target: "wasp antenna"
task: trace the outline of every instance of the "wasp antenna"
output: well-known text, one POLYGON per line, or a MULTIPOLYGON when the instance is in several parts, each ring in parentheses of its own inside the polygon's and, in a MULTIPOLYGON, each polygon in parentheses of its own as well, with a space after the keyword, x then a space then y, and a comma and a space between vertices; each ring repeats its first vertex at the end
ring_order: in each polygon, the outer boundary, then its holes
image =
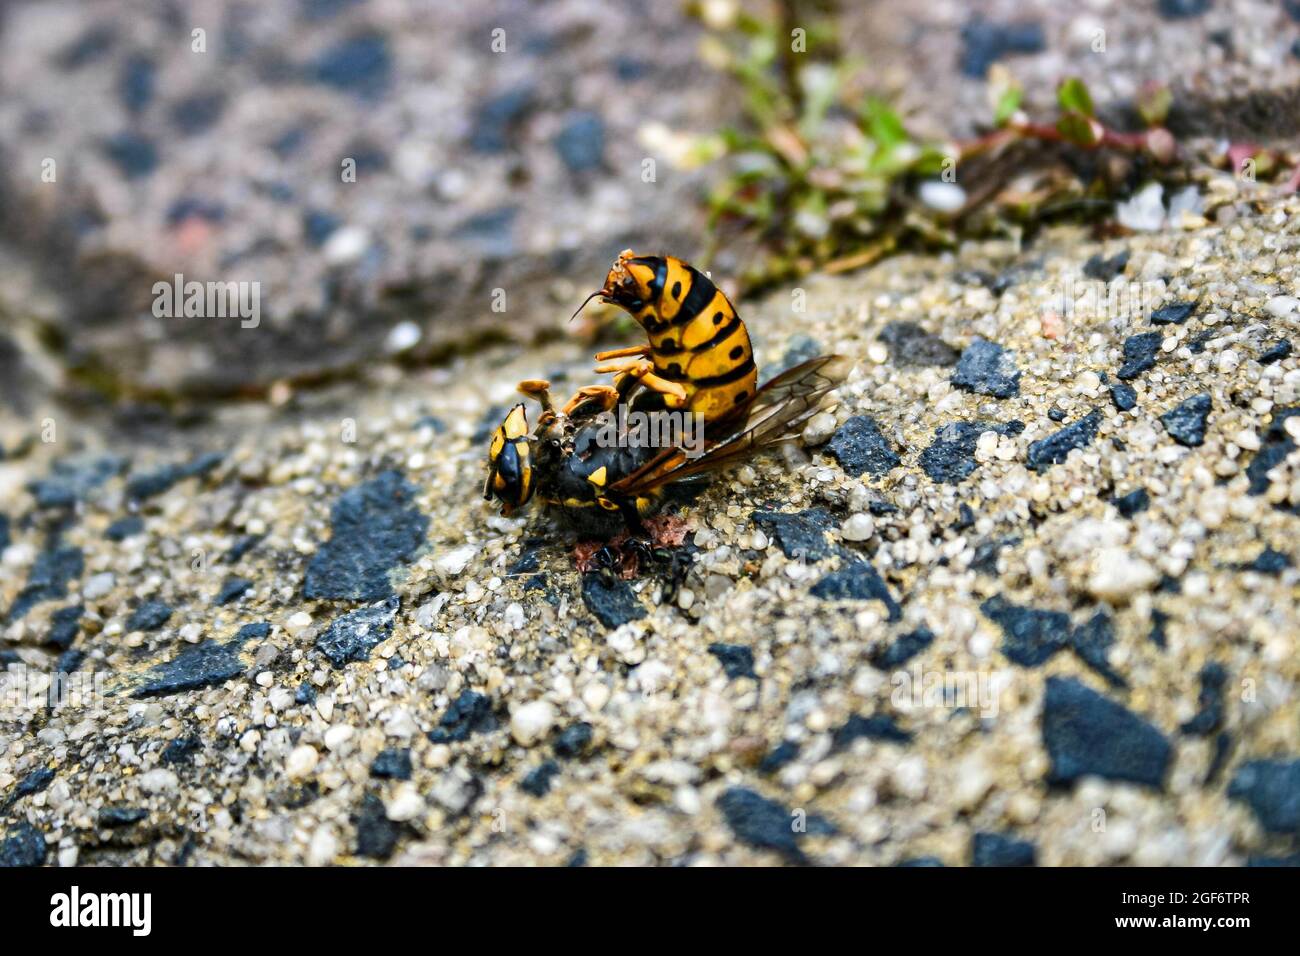
POLYGON ((601 295, 604 290, 602 289, 591 293, 582 303, 570 318, 569 322, 573 321, 591 300, 591 299, 601 295))

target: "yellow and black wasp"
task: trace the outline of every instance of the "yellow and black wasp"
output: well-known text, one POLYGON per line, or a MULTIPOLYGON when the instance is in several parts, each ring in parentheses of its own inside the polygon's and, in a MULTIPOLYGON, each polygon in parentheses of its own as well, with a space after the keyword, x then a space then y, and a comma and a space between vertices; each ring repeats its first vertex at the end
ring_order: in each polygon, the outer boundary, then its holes
POLYGON ((596 296, 627 309, 649 333, 649 344, 599 355, 599 371, 615 373, 614 385, 584 387, 559 409, 552 404, 547 381, 530 380, 520 383, 519 390, 543 406, 535 429, 529 431, 524 404, 516 405, 492 435, 484 497, 498 500, 507 516, 534 497, 563 512, 580 532, 606 538, 625 528, 634 539, 644 539, 643 519, 659 507, 665 487, 726 468, 794 435, 818 408, 823 397, 844 379, 848 363, 840 356, 819 356, 788 370, 759 387, 748 332, 724 294, 706 277, 678 259, 635 255, 629 251, 621 253, 596 296), (608 415, 622 402, 635 411, 666 409, 701 415, 705 424, 703 449, 694 455, 680 446, 658 447, 606 440, 608 415))
POLYGON ((756 396, 757 371, 748 330, 725 294, 708 277, 677 257, 641 256, 624 249, 608 273, 603 287, 590 295, 616 305, 628 312, 647 333, 647 344, 596 354, 597 373, 617 373, 617 382, 633 377, 659 396, 664 407, 701 413, 709 423, 740 416, 756 396))

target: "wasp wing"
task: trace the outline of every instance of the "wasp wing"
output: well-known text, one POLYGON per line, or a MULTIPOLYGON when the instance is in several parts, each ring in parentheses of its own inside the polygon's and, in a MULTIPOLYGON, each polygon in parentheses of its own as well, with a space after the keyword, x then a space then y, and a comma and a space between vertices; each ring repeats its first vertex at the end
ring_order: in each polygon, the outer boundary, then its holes
POLYGON ((710 443, 702 455, 692 457, 679 447, 666 448, 648 461, 639 469, 611 486, 610 491, 627 495, 637 495, 669 483, 704 473, 719 470, 790 437, 818 410, 822 398, 844 380, 851 364, 844 356, 828 355, 811 359, 775 377, 759 388, 739 420, 729 419, 731 427, 710 443))

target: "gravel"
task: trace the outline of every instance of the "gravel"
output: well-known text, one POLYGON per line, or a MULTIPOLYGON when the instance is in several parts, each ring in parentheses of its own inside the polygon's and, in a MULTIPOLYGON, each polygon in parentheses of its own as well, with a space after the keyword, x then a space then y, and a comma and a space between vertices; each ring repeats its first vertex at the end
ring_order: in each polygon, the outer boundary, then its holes
POLYGON ((400 605, 398 598, 392 597, 386 601, 341 616, 332 622, 321 634, 316 643, 316 648, 336 667, 341 667, 348 663, 369 659, 371 650, 389 636, 400 605))
POLYGON ((28 867, 37 866, 44 862, 47 854, 47 843, 42 833, 34 826, 28 823, 19 823, 8 831, 0 844, 0 867, 28 867))
POLYGON ((647 612, 628 582, 619 579, 608 580, 599 573, 593 572, 583 575, 581 593, 583 602, 594 617, 606 628, 614 628, 645 617, 647 612))
POLYGON ((79 548, 72 546, 54 546, 38 555, 29 572, 26 584, 13 600, 9 607, 7 617, 11 621, 20 619, 39 603, 67 597, 69 583, 80 577, 84 569, 84 555, 79 548))
POLYGON ((1041 665, 1066 646, 1069 639, 1070 619, 1066 613, 1014 605, 998 595, 983 602, 979 609, 1002 629, 1003 635, 1002 651, 1008 660, 1025 667, 1035 667, 1041 665))
POLYGON ((158 666, 152 676, 145 680, 132 694, 136 697, 167 695, 233 680, 244 673, 245 667, 238 654, 246 642, 266 636, 265 625, 251 624, 243 627, 235 637, 225 643, 207 640, 194 647, 181 651, 174 659, 158 666))
POLYGON ((754 662, 752 649, 746 646, 718 643, 708 645, 708 650, 718 661, 727 677, 733 679, 744 677, 753 678, 757 677, 754 671, 754 662))
POLYGON ((880 601, 885 607, 889 621, 899 620, 902 615, 901 609, 877 571, 867 561, 851 560, 842 568, 825 576, 809 590, 813 596, 826 600, 880 601))
POLYGON ((1005 834, 985 832, 978 832, 973 835, 971 853, 971 865, 978 867, 1031 867, 1037 864, 1037 852, 1033 842, 1017 839, 1005 834))
POLYGON ((901 460, 880 430, 878 423, 872 418, 865 416, 853 416, 840 426, 827 444, 826 449, 848 475, 858 477, 865 472, 879 477, 899 465, 901 460))
POLYGON ((127 631, 155 631, 161 628, 173 615, 173 609, 166 603, 159 601, 148 601, 141 604, 131 615, 126 624, 127 631))
POLYGON ((1155 367, 1157 357, 1160 352, 1164 337, 1160 332, 1149 332, 1130 336, 1124 341, 1123 348, 1124 362, 1115 374, 1122 380, 1130 380, 1155 367))
MULTIPOLYGON (((1294 523, 1300 375, 1295 354, 1264 364, 1258 356, 1291 325, 1263 305, 1300 280, 1285 224, 1300 208, 1292 198, 1273 211, 1126 238, 1127 277, 1165 283, 1161 301, 1199 303, 1183 323, 1161 326, 1158 361, 1134 382, 1138 402, 1121 411, 1108 395, 1125 339, 1149 329, 1147 307, 1099 317, 1077 310, 1051 339, 1042 335, 1040 290, 1073 277, 1102 249, 1070 228, 1046 229, 1029 261, 1000 242, 968 243, 946 260, 904 256, 854 275, 806 277, 807 312, 792 314, 788 290, 741 302, 764 372, 805 338, 861 360, 826 412, 847 453, 773 454, 727 472, 671 506, 693 560, 672 595, 665 566, 626 580, 576 570, 577 532, 532 508, 506 519, 481 501, 484 444, 473 436, 521 379, 566 370, 568 388, 589 383, 590 347, 565 339, 522 350, 503 345, 436 366, 373 367, 365 381, 294 391, 288 405, 215 403, 175 447, 222 449, 218 466, 136 500, 127 483, 196 457, 142 441, 85 433, 85 454, 130 460, 70 508, 40 508, 32 489, 68 451, 34 442, 0 469, 9 521, 0 587, 3 644, 6 693, 24 665, 41 675, 64 665, 105 690, 94 712, 38 695, 0 717, 0 801, 43 768, 54 773, 45 788, 14 800, 3 857, 116 864, 565 865, 913 864, 1026 859, 1041 865, 1245 865, 1294 855, 1294 766, 1300 755, 1297 670, 1294 523), (1014 356, 1019 393, 1003 399, 952 384, 953 366, 896 359, 880 339, 887 324, 923 328, 927 343, 985 341, 1014 356), (1204 395, 1212 401, 1200 445, 1175 442, 1161 416, 1204 395), (878 432, 898 461, 879 473, 849 457, 878 432), (157 630, 131 629, 132 614, 151 601, 172 609, 157 630), (103 811, 148 811, 138 822, 102 828, 103 811), (227 605, 212 601, 232 576, 252 585, 227 605)), ((18 426, 0 434, 5 448, 24 447, 18 426)))
POLYGON ((1300 836, 1300 761, 1256 760, 1243 764, 1232 779, 1228 792, 1232 798, 1245 801, 1249 805, 1262 826, 1271 831, 1300 836))
POLYGON ((1196 302, 1176 302, 1153 311, 1150 317, 1152 324, 1159 325, 1180 325, 1186 322, 1194 313, 1196 309, 1196 302))
POLYGON ((1212 397, 1206 393, 1188 398, 1161 416, 1161 421, 1169 435, 1180 444, 1189 447, 1197 447, 1204 444, 1209 414, 1212 408, 1212 397))
POLYGON ((1123 706, 1092 690, 1076 679, 1053 677, 1048 679, 1043 707, 1043 743, 1051 759, 1050 781, 1068 785, 1090 776, 1131 782, 1158 789, 1163 786, 1172 754, 1172 746, 1158 729, 1123 706))
POLYGON ((1087 447, 1095 438, 1102 419, 1101 410, 1094 409, 1082 418, 1062 428, 1051 435, 1033 443, 1028 447, 1027 462, 1030 468, 1041 471, 1051 466, 1066 461, 1070 452, 1087 447))
POLYGON ((410 557, 424 540, 429 520, 411 502, 417 490, 397 472, 390 470, 345 492, 331 511, 332 535, 308 564, 303 594, 310 599, 341 599, 372 601, 388 597, 393 593, 388 573, 410 557))
POLYGON ((977 338, 963 352, 951 379, 953 385, 976 393, 1004 399, 1019 395, 1020 372, 1015 365, 1014 355, 998 344, 977 338))

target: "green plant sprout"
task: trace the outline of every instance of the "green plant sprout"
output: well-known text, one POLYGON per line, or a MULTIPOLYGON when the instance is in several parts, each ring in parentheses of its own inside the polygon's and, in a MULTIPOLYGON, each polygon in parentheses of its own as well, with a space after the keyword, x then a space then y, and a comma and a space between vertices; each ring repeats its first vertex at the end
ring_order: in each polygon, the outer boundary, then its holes
MULTIPOLYGON (((838 50, 832 4, 791 0, 775 4, 770 18, 728 7, 722 16, 706 2, 688 8, 708 26, 701 48, 705 61, 729 74, 740 87, 742 122, 694 141, 693 162, 725 161, 728 171, 707 197, 710 240, 703 259, 708 263, 724 245, 745 240, 758 248, 739 280, 750 291, 813 271, 841 272, 865 266, 898 249, 951 247, 964 236, 1019 233, 1061 215, 1094 220, 1113 213, 1114 202, 1145 180, 1186 186, 1196 168, 1209 169, 1204 157, 1185 148, 1164 125, 1172 102, 1171 92, 1163 86, 1145 86, 1132 104, 1143 128, 1129 132, 1107 126, 1097 115, 1091 95, 1081 78, 1068 77, 1057 87, 1056 115, 1046 122, 1032 120, 1022 111, 1023 91, 1007 69, 995 65, 988 78, 992 111, 988 132, 969 140, 941 143, 918 140, 888 102, 862 92, 864 69, 838 50)), ((1236 171, 1248 159, 1261 179, 1280 170, 1282 157, 1249 144, 1234 144, 1216 159, 1236 171)))

